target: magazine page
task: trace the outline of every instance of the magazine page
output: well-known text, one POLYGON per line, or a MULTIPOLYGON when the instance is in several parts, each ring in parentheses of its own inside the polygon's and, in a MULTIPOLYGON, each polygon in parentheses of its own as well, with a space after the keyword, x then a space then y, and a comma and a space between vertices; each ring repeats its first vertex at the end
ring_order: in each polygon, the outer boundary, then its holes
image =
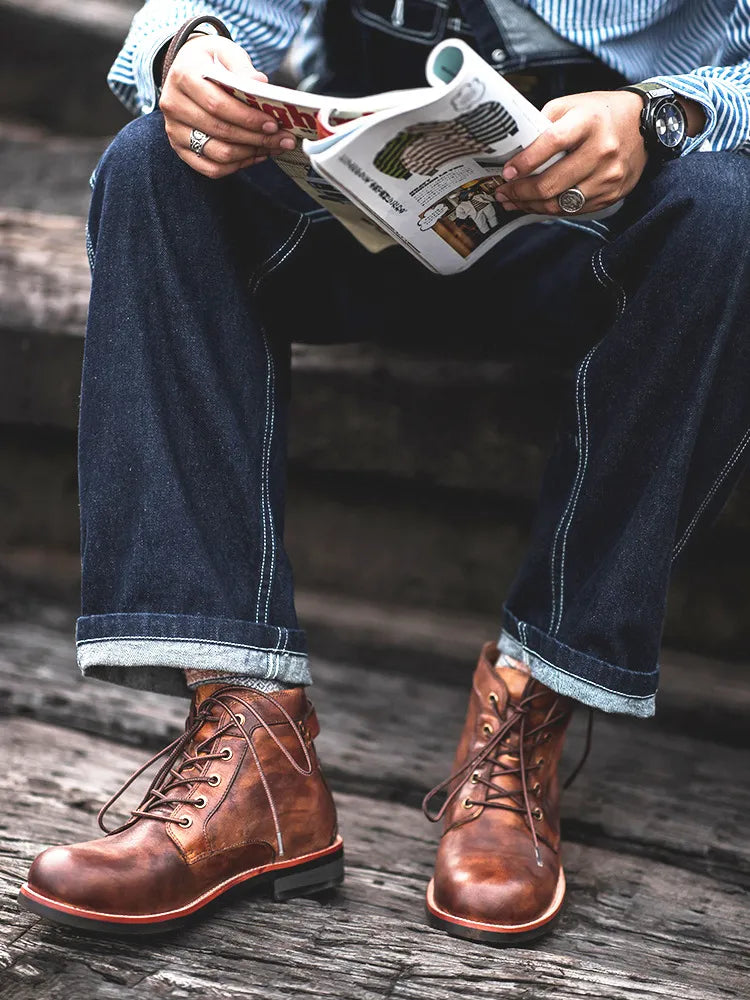
POLYGON ((427 65, 427 79, 433 88, 431 99, 415 109, 394 108, 371 116, 357 130, 335 129, 332 137, 303 144, 317 171, 340 188, 367 213, 432 270, 444 274, 457 273, 472 265, 507 233, 540 218, 523 213, 507 213, 495 202, 495 192, 503 183, 502 168, 521 148, 526 147, 551 123, 464 42, 449 39, 432 50, 427 65))
MULTIPOLYGON (((339 98, 298 91, 265 83, 230 71, 217 61, 213 69, 204 77, 220 85, 225 91, 248 105, 271 115, 282 128, 291 132, 298 140, 313 139, 342 127, 356 127, 362 116, 396 106, 412 106, 426 95, 433 95, 430 87, 404 91, 395 91, 364 98, 339 98)), ((370 251, 377 252, 393 244, 393 240, 368 214, 364 213, 333 185, 314 171, 305 153, 299 145, 295 150, 282 152, 273 159, 310 197, 330 212, 370 251)))

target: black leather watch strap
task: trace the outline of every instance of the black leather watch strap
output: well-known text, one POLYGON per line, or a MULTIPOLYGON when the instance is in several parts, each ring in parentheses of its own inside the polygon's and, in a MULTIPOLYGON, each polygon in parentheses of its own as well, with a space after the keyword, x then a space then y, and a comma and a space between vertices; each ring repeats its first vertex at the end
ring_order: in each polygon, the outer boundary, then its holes
POLYGON ((215 28, 218 35, 222 37, 231 38, 231 33, 225 24, 219 19, 210 15, 203 15, 189 19, 182 25, 170 43, 164 58, 161 83, 163 87, 170 69, 178 52, 188 40, 191 34, 203 25, 208 24, 215 28))

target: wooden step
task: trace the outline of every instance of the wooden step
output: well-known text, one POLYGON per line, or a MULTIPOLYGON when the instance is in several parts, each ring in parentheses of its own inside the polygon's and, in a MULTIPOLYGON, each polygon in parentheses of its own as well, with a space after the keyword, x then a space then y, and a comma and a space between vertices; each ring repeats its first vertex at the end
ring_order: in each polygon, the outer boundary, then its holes
MULTIPOLYGON (((734 884, 750 886, 750 846, 744 833, 744 817, 750 814, 750 788, 744 778, 748 765, 748 739, 741 749, 706 740, 700 729, 686 727, 681 734, 650 722, 596 714, 594 750, 584 772, 563 801, 567 839, 662 861, 734 884)), ((424 676, 389 674, 344 663, 315 661, 313 695, 324 728, 317 745, 337 788, 351 794, 365 794, 412 806, 417 806, 426 791, 447 775, 465 712, 468 682, 462 687, 448 686, 424 676)), ((5 623, 0 634, 0 703, 5 711, 155 750, 167 744, 183 725, 186 702, 79 678, 75 665, 72 640, 59 624, 5 623)), ((694 661, 692 693, 684 681, 676 681, 678 696, 697 716, 715 693, 720 719, 722 699, 734 697, 741 707, 750 701, 750 672, 731 671, 726 694, 722 693, 720 664, 694 661)), ((571 770, 582 750, 584 719, 574 725, 567 752, 565 774, 571 770)), ((666 673, 661 700, 670 701, 670 679, 681 670, 678 663, 666 673)))
POLYGON ((3 39, 2 56, 0 60, 0 116, 34 121, 61 132, 85 135, 102 135, 114 132, 128 120, 128 114, 108 89, 106 75, 125 37, 134 11, 140 4, 135 0, 0 0, 0 25, 3 39))
MULTIPOLYGON (((32 857, 47 845, 97 837, 93 819, 98 806, 142 760, 135 750, 92 736, 17 718, 3 730, 8 748, 0 783, 5 808, 0 824, 3 842, 0 924, 4 993, 10 1000, 43 995, 46 988, 94 997, 114 996, 105 986, 173 997, 343 997, 354 1000, 378 997, 445 1000, 456 995, 455 982, 462 982, 475 997, 526 996, 532 983, 534 1000, 654 1000, 679 995, 687 1000, 719 1000, 740 995, 750 967, 746 945, 748 926, 747 896, 733 886, 668 865, 597 847, 569 844, 565 854, 570 900, 557 933, 529 949, 496 951, 450 939, 425 927, 422 899, 431 872, 437 835, 416 810, 360 794, 337 794, 347 857, 347 877, 344 887, 325 902, 306 900, 277 905, 260 898, 234 902, 197 927, 155 942, 110 941, 54 929, 29 914, 15 912, 14 896, 32 857)), ((346 756, 347 736, 338 753, 346 756)))

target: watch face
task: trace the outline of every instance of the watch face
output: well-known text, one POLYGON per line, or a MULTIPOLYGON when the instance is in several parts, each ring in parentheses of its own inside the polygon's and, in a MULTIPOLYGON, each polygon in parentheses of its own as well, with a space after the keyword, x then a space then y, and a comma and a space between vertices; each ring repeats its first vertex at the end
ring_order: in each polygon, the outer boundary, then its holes
POLYGON ((674 101, 668 99, 659 104, 656 110, 653 121, 657 139, 663 145, 670 148, 678 147, 683 141, 686 133, 686 126, 684 113, 681 107, 674 101))

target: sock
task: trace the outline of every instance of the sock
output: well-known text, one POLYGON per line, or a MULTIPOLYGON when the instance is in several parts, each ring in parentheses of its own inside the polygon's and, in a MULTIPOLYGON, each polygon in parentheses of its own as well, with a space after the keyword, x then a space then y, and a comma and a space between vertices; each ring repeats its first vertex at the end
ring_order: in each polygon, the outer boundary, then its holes
POLYGON ((183 672, 189 689, 193 690, 202 685, 213 683, 230 683, 234 686, 245 687, 263 693, 271 693, 290 689, 298 685, 290 685, 274 680, 227 672, 192 669, 185 669, 183 672))
POLYGON ((505 653, 501 653, 495 665, 497 667, 507 667, 519 670, 528 674, 530 673, 529 667, 521 661, 512 658, 505 653))

